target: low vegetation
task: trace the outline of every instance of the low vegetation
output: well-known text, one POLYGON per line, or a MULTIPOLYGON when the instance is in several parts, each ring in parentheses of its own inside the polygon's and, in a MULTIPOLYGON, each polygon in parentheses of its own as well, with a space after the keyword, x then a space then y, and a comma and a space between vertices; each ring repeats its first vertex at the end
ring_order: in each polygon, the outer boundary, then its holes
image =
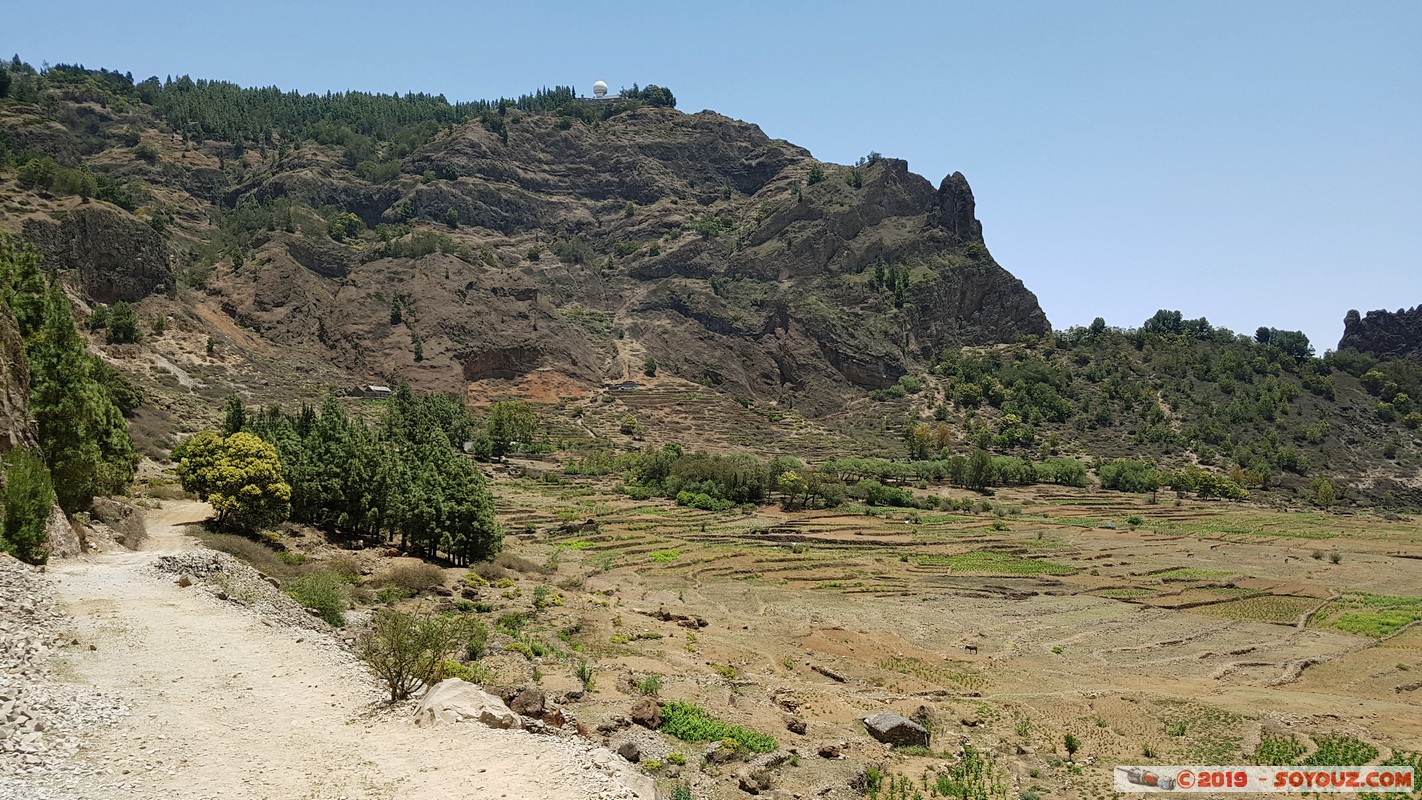
POLYGON ((701 706, 682 701, 673 701, 662 705, 662 722, 659 730, 689 743, 731 740, 753 752, 772 752, 779 746, 773 737, 738 726, 728 724, 716 719, 701 706))
POLYGON ((375 613, 369 630, 361 636, 358 646, 358 655, 387 687, 391 704, 405 699, 414 691, 432 682, 446 658, 468 644, 472 629, 460 618, 427 613, 413 613, 384 608, 375 613))

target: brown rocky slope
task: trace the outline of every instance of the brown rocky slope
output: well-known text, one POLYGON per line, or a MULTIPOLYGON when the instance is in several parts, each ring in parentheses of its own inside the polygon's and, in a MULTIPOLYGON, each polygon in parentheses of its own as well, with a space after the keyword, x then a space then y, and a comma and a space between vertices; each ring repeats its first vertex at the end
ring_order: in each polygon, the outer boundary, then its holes
MULTIPOLYGON (((515 378, 544 368, 589 385, 638 377, 652 368, 753 400, 779 402, 813 414, 835 408, 848 396, 892 384, 912 362, 957 345, 1009 341, 1051 329, 1034 296, 987 254, 967 180, 955 173, 936 190, 902 161, 876 158, 856 168, 819 163, 804 150, 725 116, 643 106, 588 125, 545 113, 509 112, 507 143, 477 121, 451 126, 399 162, 399 174, 376 183, 359 177, 337 150, 308 142, 290 150, 231 154, 231 145, 176 137, 140 108, 107 108, 89 128, 143 131, 143 141, 157 144, 157 158, 133 159, 127 149, 51 125, 44 130, 69 158, 147 187, 149 203, 138 208, 139 219, 165 215, 160 238, 125 212, 98 201, 64 212, 57 223, 38 213, 0 213, 0 227, 25 228, 59 267, 72 268, 88 296, 103 302, 173 291, 175 281, 203 287, 185 302, 208 303, 271 343, 312 353, 363 381, 407 380, 428 390, 455 391, 484 378, 515 378), (231 208, 280 201, 292 202, 294 223, 233 231, 231 208), (358 216, 366 229, 332 239, 321 219, 339 211, 358 216), (372 228, 402 223, 400 237, 386 246, 372 228), (204 213, 210 199, 229 211, 204 213)), ((14 105, 0 117, 13 142, 28 118, 14 105)))

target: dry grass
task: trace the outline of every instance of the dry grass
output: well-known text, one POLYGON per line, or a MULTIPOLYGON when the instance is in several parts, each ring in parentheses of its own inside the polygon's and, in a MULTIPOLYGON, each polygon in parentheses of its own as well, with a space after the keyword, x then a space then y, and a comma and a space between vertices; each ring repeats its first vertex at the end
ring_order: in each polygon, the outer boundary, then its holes
POLYGON ((194 534, 203 544, 212 549, 229 554, 264 574, 283 580, 299 577, 309 571, 301 565, 291 565, 282 561, 277 551, 253 539, 231 534, 211 532, 204 529, 197 529, 194 534))

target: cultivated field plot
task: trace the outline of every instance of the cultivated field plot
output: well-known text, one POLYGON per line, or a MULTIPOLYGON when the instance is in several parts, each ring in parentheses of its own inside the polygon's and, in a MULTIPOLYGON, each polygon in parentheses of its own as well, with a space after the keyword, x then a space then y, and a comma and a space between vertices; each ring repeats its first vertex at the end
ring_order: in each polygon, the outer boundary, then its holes
POLYGON ((1144 497, 1080 490, 1001 490, 984 513, 938 513, 856 506, 788 513, 777 506, 714 513, 625 495, 614 478, 574 478, 550 470, 541 477, 501 476, 494 484, 516 552, 534 561, 553 561, 570 602, 544 625, 551 632, 575 621, 584 648, 632 701, 638 675, 665 675, 661 697, 697 703, 716 715, 804 748, 834 739, 848 759, 885 759, 863 736, 859 718, 883 709, 929 717, 947 754, 910 752, 893 755, 885 767, 905 776, 947 768, 961 737, 995 754, 994 767, 1011 785, 1053 796, 1107 797, 1110 763, 1248 763, 1289 750, 1275 739, 1296 736, 1302 761, 1331 736, 1347 736, 1377 750, 1377 761, 1422 750, 1422 724, 1414 711, 1422 690, 1422 559, 1422 538, 1415 523, 1174 499, 1152 506, 1144 497), (790 708, 809 725, 804 738, 782 732, 790 708), (705 627, 689 628, 674 620, 683 615, 703 619, 705 627), (1075 736, 1076 756, 1065 750, 1065 736, 1075 736))

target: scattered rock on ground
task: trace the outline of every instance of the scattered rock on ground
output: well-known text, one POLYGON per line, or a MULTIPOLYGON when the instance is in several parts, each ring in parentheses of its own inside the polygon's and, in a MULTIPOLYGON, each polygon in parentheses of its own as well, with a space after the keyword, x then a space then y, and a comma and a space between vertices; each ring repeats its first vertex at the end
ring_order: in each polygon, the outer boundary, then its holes
POLYGON ((769 772, 763 769, 754 769, 748 768, 741 771, 737 774, 738 785, 742 791, 752 795, 758 795, 769 790, 771 786, 769 772))
POLYGON ((61 639, 65 618, 56 606, 50 584, 40 569, 23 563, 0 552, 0 798, 9 798, 7 787, 51 783, 59 778, 76 779, 86 769, 70 761, 85 737, 127 715, 128 709, 117 700, 53 678, 47 665, 52 656, 64 647, 85 647, 76 639, 61 639))
POLYGON ((654 701, 649 698, 643 698, 632 707, 630 714, 632 722, 647 728, 655 730, 660 727, 662 718, 660 706, 654 701))

